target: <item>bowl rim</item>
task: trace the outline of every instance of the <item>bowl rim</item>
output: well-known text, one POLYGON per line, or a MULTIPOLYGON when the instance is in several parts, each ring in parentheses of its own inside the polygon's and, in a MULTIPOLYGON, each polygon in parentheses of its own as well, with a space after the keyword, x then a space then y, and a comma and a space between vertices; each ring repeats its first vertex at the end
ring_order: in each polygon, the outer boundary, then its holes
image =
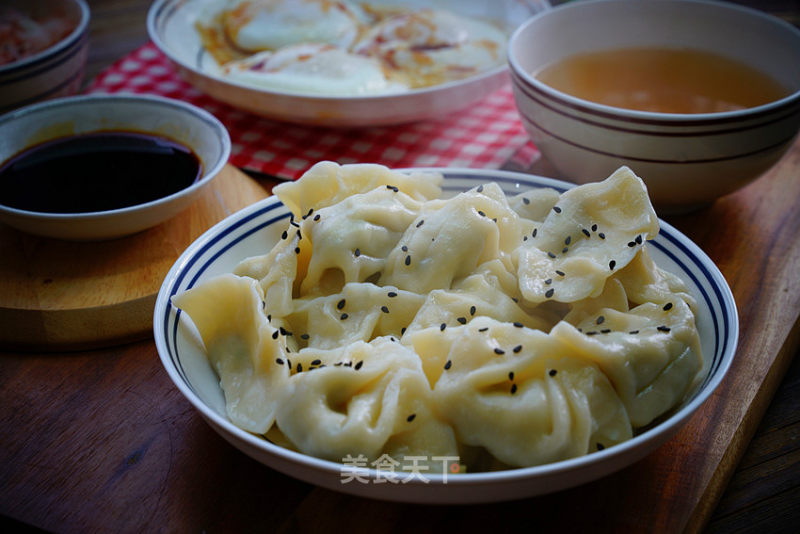
MULTIPOLYGON (((728 345, 721 355, 719 365, 715 368, 709 367, 707 376, 686 404, 660 418, 655 426, 649 426, 629 440, 590 454, 541 465, 486 472, 464 473, 455 476, 426 474, 427 485, 466 486, 522 481, 532 476, 545 477, 564 474, 588 467, 600 459, 609 460, 634 456, 640 447, 669 438, 683 426, 715 391, 726 376, 736 355, 739 335, 739 321, 736 303, 727 281, 712 260, 692 241, 673 226, 659 218, 661 229, 658 236, 669 234, 671 242, 685 253, 694 257, 707 273, 722 308, 722 315, 730 311, 731 319, 727 324, 729 335, 725 339, 728 345)), ((172 306, 170 290, 181 282, 180 278, 188 275, 195 255, 209 253, 215 238, 242 231, 237 228, 266 210, 279 209, 285 206, 274 196, 270 196, 230 215, 210 228, 185 249, 167 273, 159 290, 154 308, 154 339, 159 357, 172 382, 184 396, 212 426, 223 429, 238 440, 257 450, 294 465, 323 471, 328 474, 341 474, 343 464, 290 450, 243 430, 206 404, 179 373, 174 364, 169 340, 163 335, 172 306)), ((496 177, 508 181, 517 179, 532 189, 551 186, 561 192, 579 185, 555 179, 511 171, 487 169, 415 167, 396 169, 403 172, 422 171, 434 171, 449 175, 484 177, 488 180, 496 177)), ((358 468, 357 473, 376 479, 378 470, 370 468, 358 468)), ((214 260, 224 252, 218 251, 213 256, 214 260)), ((246 230, 247 236, 254 230, 246 230)), ((712 309, 712 315, 719 314, 712 309)))
MULTIPOLYGON (((229 159, 231 151, 231 141, 229 133, 221 121, 208 111, 183 101, 168 98, 155 95, 131 94, 97 94, 71 96, 43 101, 0 115, 0 125, 16 120, 24 120, 29 116, 66 106, 73 106, 78 110, 97 101, 135 103, 151 106, 163 106, 172 108, 181 113, 193 115, 209 125, 220 145, 220 155, 209 167, 203 169, 203 174, 190 185, 171 194, 148 202, 111 210, 73 213, 52 213, 18 209, 0 203, 0 212, 30 219, 54 221, 86 221, 111 217, 120 217, 165 205, 194 193, 218 175, 229 159)), ((0 168, 6 163, 7 159, 0 162, 0 168)), ((18 151, 15 155, 29 148, 18 151)))
MULTIPOLYGON (((446 82, 432 86, 406 90, 399 90, 375 94, 353 95, 331 95, 274 89, 259 86, 232 79, 202 70, 178 58, 166 44, 161 37, 157 23, 161 11, 175 3, 186 3, 186 0, 155 0, 149 9, 146 23, 149 36, 158 49, 167 56, 170 61, 197 76, 210 79, 217 83, 228 87, 282 97, 310 100, 325 103, 370 102, 380 102, 387 99, 412 98, 419 96, 438 93, 483 82, 508 72, 508 62, 503 62, 489 69, 477 73, 466 78, 446 82)), ((510 42, 506 38, 506 45, 510 42)), ((205 50, 204 46, 201 51, 205 50)))
MULTIPOLYGON (((626 3, 641 4, 636 0, 582 0, 581 2, 567 3, 536 14, 519 26, 512 34, 508 42, 507 57, 514 84, 530 87, 552 100, 576 110, 609 119, 619 119, 638 123, 685 126, 746 120, 763 115, 779 112, 800 102, 800 88, 780 99, 757 106, 733 111, 689 114, 642 111, 606 105, 579 98, 558 90, 540 81, 520 66, 520 61, 515 54, 516 44, 524 33, 541 19, 550 16, 555 12, 579 9, 588 4, 622 4, 626 3)), ((762 11, 746 6, 709 0, 658 0, 662 4, 695 4, 757 18, 793 33, 800 44, 800 29, 779 18, 762 11)))
POLYGON ((0 77, 29 67, 46 60, 60 53, 64 50, 69 48, 82 39, 84 34, 87 33, 89 22, 91 16, 90 9, 85 0, 70 0, 76 5, 80 11, 80 18, 75 28, 65 37, 43 50, 32 55, 4 65, 0 65, 0 77))

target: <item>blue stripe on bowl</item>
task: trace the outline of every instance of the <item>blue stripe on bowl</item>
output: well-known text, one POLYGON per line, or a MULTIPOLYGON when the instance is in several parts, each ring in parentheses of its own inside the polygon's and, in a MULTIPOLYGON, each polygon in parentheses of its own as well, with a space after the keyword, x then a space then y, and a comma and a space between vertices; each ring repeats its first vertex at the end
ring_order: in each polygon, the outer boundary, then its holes
MULTIPOLYGON (((223 228, 213 236, 187 260, 171 287, 169 294, 170 298, 178 292, 192 288, 201 276, 222 254, 241 241, 256 232, 278 221, 289 217, 288 211, 258 224, 240 234, 233 233, 251 221, 256 220, 271 211, 284 206, 276 201, 223 228), (194 275, 188 282, 185 287, 180 287, 184 280, 190 274, 192 267, 201 260, 194 275), (222 244, 223 240, 232 234, 232 238, 226 244, 222 244)), ((177 310, 171 330, 172 344, 172 360, 185 383, 194 391, 192 385, 188 379, 181 363, 177 346, 177 331, 181 310, 177 310)), ((172 304, 168 299, 164 317, 164 330, 165 340, 170 338, 170 311, 172 304)))

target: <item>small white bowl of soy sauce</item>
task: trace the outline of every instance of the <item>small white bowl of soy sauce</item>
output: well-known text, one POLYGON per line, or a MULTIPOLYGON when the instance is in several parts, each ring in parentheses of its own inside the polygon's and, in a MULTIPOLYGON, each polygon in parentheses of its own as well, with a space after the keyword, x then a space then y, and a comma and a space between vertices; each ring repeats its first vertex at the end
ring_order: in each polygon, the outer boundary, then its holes
POLYGON ((28 233, 54 238, 85 241, 118 238, 144 230, 166 221, 188 207, 221 170, 229 158, 231 145, 227 130, 213 115, 195 106, 179 101, 160 97, 139 95, 92 95, 57 99, 33 105, 0 116, 0 221, 28 233))

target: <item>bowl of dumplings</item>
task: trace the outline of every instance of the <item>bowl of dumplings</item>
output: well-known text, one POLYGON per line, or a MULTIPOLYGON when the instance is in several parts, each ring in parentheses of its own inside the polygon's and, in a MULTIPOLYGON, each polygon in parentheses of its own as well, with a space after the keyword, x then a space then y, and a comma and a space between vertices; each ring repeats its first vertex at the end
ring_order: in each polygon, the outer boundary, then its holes
POLYGON ((509 81, 505 46, 512 31, 525 20, 542 9, 545 2, 517 2, 510 0, 489 3, 472 0, 462 2, 375 0, 365 2, 314 0, 156 0, 148 13, 148 31, 153 42, 171 61, 181 76, 200 90, 220 101, 264 117, 294 123, 338 127, 380 126, 428 119, 471 106, 509 81))
POLYGON ((214 430, 245 454, 282 473, 328 489, 371 498, 416 503, 473 503, 523 498, 561 490, 608 475, 648 455, 679 431, 724 378, 736 351, 739 318, 729 286, 712 261, 686 237, 656 216, 641 178, 623 166, 603 181, 579 186, 547 178, 503 171, 447 168, 391 169, 378 165, 319 162, 296 181, 278 185, 272 195, 213 226, 181 255, 162 283, 154 313, 154 335, 160 358, 172 381, 214 430))

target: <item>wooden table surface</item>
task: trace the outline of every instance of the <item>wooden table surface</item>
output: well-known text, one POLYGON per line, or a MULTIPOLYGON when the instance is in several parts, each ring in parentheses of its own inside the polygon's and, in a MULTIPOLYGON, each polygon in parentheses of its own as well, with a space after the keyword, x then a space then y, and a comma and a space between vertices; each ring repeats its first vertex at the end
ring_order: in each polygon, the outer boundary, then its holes
MULTIPOLYGON (((754 183, 699 212, 666 219, 696 242, 717 264, 731 286, 739 309, 741 332, 736 360, 725 382, 677 436, 650 456, 623 470, 585 486, 527 500, 488 505, 430 507, 371 501, 317 488, 282 475, 245 456, 218 436, 174 387, 160 362, 152 339, 94 351, 62 353, 0 353, 0 512, 0 525, 24 526, 58 532, 195 532, 442 531, 512 530, 514 524, 538 531, 707 532, 794 532, 800 520, 800 358, 793 358, 800 345, 800 177, 800 141, 778 165, 754 183)), ((144 23, 149 0, 89 0, 93 15, 88 76, 92 76, 147 40, 144 23)), ((760 5, 797 22, 797 2, 767 2, 760 5)))

